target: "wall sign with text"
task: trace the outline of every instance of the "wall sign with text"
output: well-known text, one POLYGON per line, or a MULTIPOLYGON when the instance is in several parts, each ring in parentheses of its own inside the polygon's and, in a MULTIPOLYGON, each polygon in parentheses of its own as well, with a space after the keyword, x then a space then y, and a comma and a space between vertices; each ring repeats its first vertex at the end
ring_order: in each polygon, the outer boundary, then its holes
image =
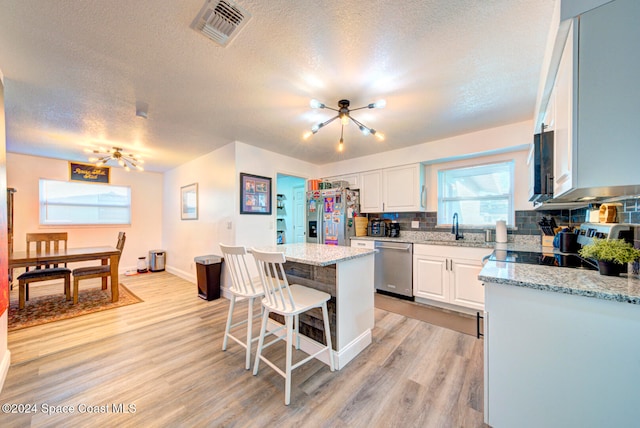
POLYGON ((73 181, 89 182, 110 184, 110 167, 106 166, 98 167, 92 164, 79 163, 75 162, 69 162, 70 180, 73 181))

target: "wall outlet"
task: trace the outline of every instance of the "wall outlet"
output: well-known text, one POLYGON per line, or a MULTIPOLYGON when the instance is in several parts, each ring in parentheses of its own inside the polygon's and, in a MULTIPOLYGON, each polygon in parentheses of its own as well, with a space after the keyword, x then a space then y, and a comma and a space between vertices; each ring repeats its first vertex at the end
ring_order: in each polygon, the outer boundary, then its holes
POLYGON ((227 230, 231 230, 232 228, 232 221, 227 221, 226 225, 227 229, 227 230))
POLYGON ((419 228, 419 221, 411 221, 411 228, 419 228))

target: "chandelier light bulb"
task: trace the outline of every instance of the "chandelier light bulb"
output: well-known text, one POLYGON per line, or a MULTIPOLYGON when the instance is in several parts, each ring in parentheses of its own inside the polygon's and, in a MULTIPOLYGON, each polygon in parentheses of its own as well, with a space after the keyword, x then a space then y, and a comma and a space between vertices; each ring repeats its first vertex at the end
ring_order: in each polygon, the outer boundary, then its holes
POLYGON ((386 106, 386 100, 382 99, 377 101, 373 104, 374 108, 385 108, 386 106))
POLYGON ((344 125, 348 125, 349 123, 349 115, 345 113, 341 115, 341 124, 344 125))
POLYGON ((367 136, 368 135, 371 133, 369 128, 365 127, 361 125, 359 128, 363 135, 367 136))
POLYGON ((97 163, 96 161, 96 166, 98 166, 99 167, 104 165, 104 161, 98 161, 97 163))
POLYGON ((381 141, 384 141, 385 137, 385 135, 383 133, 376 131, 372 129, 371 131, 371 135, 372 134, 381 141))
POLYGON ((342 152, 344 149, 344 141, 342 137, 339 142, 338 149, 339 152, 342 152))
POLYGON ((325 104, 322 103, 315 99, 312 99, 310 102, 310 107, 313 108, 325 108, 325 104))

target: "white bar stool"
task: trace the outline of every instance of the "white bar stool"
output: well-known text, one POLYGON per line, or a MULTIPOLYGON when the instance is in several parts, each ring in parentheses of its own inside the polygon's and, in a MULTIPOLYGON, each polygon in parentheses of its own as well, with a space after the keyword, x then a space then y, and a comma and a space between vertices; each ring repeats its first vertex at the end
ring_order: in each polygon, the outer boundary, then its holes
POLYGON ((224 259, 233 284, 229 290, 232 293, 228 314, 222 348, 223 352, 227 349, 228 339, 230 338, 246 349, 246 369, 249 370, 251 362, 251 346, 254 341, 258 340, 258 336, 254 338, 252 334, 253 320, 261 315, 260 314, 254 315, 253 303, 256 298, 264 296, 264 290, 259 277, 252 277, 249 271, 246 261, 247 252, 245 246, 232 246, 226 245, 219 243, 224 259), (236 297, 248 300, 248 314, 246 319, 233 324, 232 321, 236 301, 236 297), (231 334, 231 329, 241 325, 247 323, 246 338, 244 342, 235 336, 231 334))
POLYGON ((262 301, 264 311, 255 362, 253 374, 257 376, 260 359, 285 378, 285 405, 290 404, 291 386, 291 375, 293 370, 324 352, 328 352, 331 371, 334 371, 333 354, 327 306, 327 301, 331 298, 329 294, 315 289, 295 284, 289 285, 283 266, 286 257, 280 252, 266 252, 250 249, 256 261, 262 282, 265 289, 265 296, 262 301), (296 331, 296 349, 299 349, 300 337, 298 329, 299 319, 299 314, 307 311, 313 308, 322 308, 326 346, 318 351, 292 366, 292 340, 293 332, 296 331), (284 372, 282 370, 262 355, 262 350, 275 343, 286 338, 286 367, 284 372), (285 319, 285 326, 268 333, 266 331, 270 311, 282 315, 285 319), (272 334, 277 338, 266 344, 264 343, 265 335, 272 334), (276 334, 281 328, 286 328, 286 336, 280 336, 276 334))

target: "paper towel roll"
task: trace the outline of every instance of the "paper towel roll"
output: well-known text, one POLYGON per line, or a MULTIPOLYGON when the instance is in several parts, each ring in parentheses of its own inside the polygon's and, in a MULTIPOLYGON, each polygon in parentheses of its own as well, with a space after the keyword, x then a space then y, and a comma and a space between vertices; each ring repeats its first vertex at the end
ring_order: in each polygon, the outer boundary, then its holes
POLYGON ((496 223, 496 237, 495 239, 497 243, 506 243, 507 241, 507 236, 506 221, 502 220, 498 220, 496 223))

